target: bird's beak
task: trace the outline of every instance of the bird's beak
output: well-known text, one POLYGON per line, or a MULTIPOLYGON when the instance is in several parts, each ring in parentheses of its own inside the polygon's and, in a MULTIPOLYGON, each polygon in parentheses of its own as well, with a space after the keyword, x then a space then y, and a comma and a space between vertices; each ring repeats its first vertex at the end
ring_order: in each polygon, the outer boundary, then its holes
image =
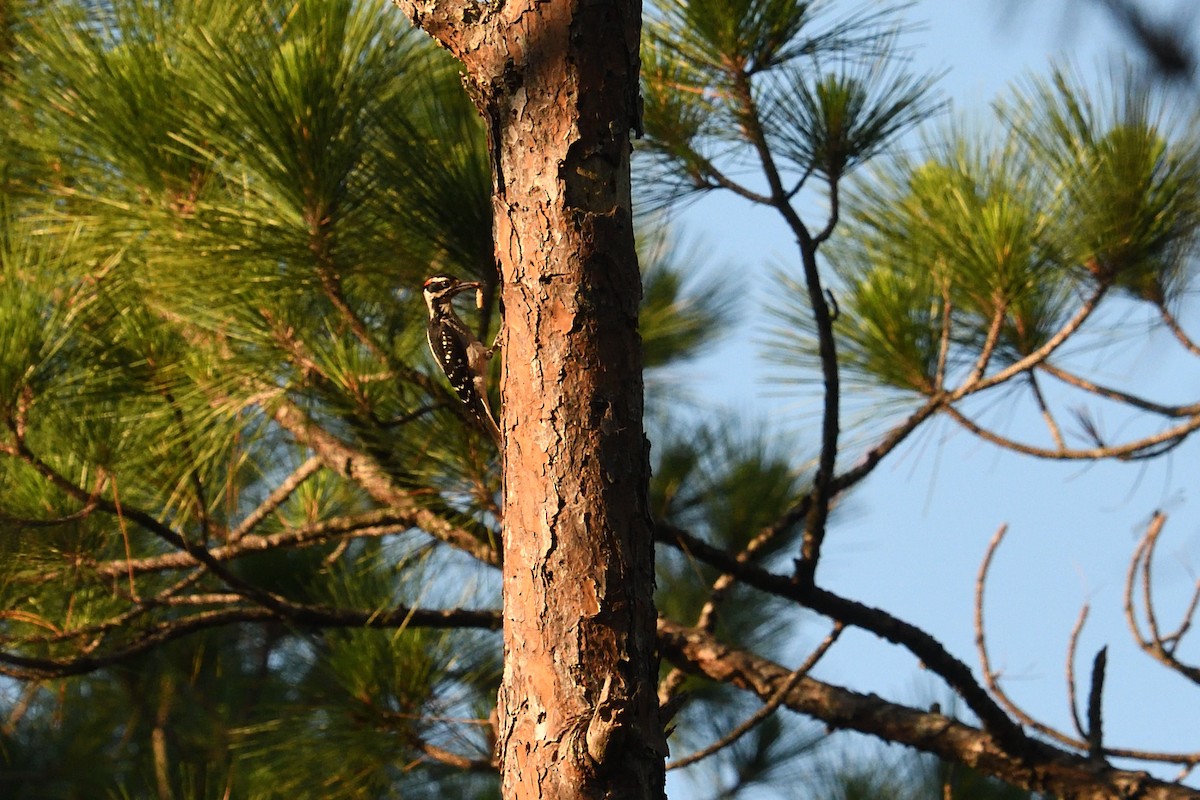
POLYGON ((467 290, 478 290, 482 288, 482 284, 479 282, 461 282, 456 285, 452 294, 455 295, 467 290))

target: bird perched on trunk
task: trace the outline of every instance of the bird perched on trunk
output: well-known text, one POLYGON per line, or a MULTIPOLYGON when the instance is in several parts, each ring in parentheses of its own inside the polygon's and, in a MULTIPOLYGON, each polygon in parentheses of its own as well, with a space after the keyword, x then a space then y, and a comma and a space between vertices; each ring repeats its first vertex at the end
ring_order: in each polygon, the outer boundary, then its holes
POLYGON ((462 281, 451 275, 439 274, 427 278, 422 287, 429 315, 427 338, 433 357, 470 413, 489 434, 498 447, 502 447, 502 435, 489 407, 486 378, 487 364, 497 348, 484 346, 453 309, 452 301, 455 296, 465 291, 482 289, 479 282, 462 281))

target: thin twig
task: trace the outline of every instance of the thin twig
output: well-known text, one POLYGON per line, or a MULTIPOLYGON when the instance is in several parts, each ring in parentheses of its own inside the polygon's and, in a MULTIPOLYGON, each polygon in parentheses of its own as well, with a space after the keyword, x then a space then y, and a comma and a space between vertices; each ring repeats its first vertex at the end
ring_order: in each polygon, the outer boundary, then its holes
POLYGON ((235 543, 260 523, 272 512, 285 502, 300 485, 323 466, 319 457, 311 456, 278 485, 262 503, 243 519, 241 523, 228 534, 228 542, 235 543))
POLYGON ((1200 356, 1200 345, 1198 345, 1188 336, 1174 316, 1170 312, 1164 302, 1159 302, 1158 307, 1161 317, 1165 323, 1185 349, 1194 355, 1200 356))
MULTIPOLYGON (((992 668, 986 644, 983 605, 984 590, 992 560, 1007 530, 1007 525, 1001 525, 990 541, 976 579, 975 608, 974 622, 976 646, 985 685, 1000 704, 1021 723, 1064 745, 1082 751, 1089 751, 1089 743, 1082 738, 1073 737, 1032 717, 1014 702, 1007 694, 997 680, 998 674, 992 668)), ((1103 749, 1103 756, 1190 765, 1200 763, 1200 752, 1185 753, 1109 747, 1103 749)))
POLYGON ((20 695, 14 704, 8 716, 0 730, 7 738, 15 735, 17 725, 28 710, 35 696, 42 688, 42 681, 35 680, 27 682, 22 688, 20 695))
POLYGON ((1037 405, 1048 428, 1052 438, 1059 450, 1065 450, 1066 446, 1060 428, 1047 404, 1044 396, 1037 381, 1035 372, 1031 371, 1026 374, 1037 405))
POLYGON ((1079 749, 1086 749, 1086 742, 1079 738, 1069 736, 1035 719, 1014 702, 1001 687, 997 679, 998 674, 992 667, 986 641, 984 607, 984 591, 991 564, 997 551, 1007 532, 1007 524, 1002 524, 993 535, 987 547, 976 578, 975 587, 974 618, 975 642, 984 682, 988 689, 996 698, 1017 720, 1062 744, 1079 749))
POLYGON ((939 393, 928 398, 924 403, 904 420, 885 434, 878 444, 866 452, 855 466, 834 478, 830 486, 831 491, 836 494, 846 490, 866 477, 883 459, 906 439, 918 427, 944 406, 946 395, 939 393))
MULTIPOLYGON (((132 562, 132 555, 130 541, 125 520, 121 507, 116 476, 114 475, 111 481, 115 514, 122 537, 127 565, 132 562)), ((127 568, 127 572, 130 595, 137 602, 137 589, 132 568, 127 568)))
POLYGON ((1007 304, 999 300, 996 307, 982 346, 973 369, 955 395, 964 390, 969 391, 971 387, 980 382, 984 375, 994 353, 1002 331, 1007 311, 1007 304))
POLYGON ((666 770, 683 768, 707 758, 732 744, 766 719, 777 710, 797 684, 820 660, 840 636, 845 626, 839 621, 835 621, 831 631, 820 644, 799 667, 787 676, 776 691, 762 707, 719 740, 689 755, 667 763, 666 770))
POLYGON ((1179 626, 1171 633, 1165 636, 1162 641, 1165 649, 1172 654, 1191 627, 1200 599, 1200 579, 1194 588, 1192 596, 1181 618, 1179 626))
POLYGON ((1165 515, 1156 514, 1151 523, 1146 534, 1146 547, 1143 554, 1141 574, 1143 595, 1143 600, 1145 615, 1151 638, 1153 642, 1161 642, 1161 635, 1154 606, 1152 594, 1152 566, 1154 550, 1160 535, 1165 525, 1165 515))
POLYGON ((1090 610, 1089 605, 1085 603, 1082 607, 1070 634, 1069 639, 1066 663, 1066 678, 1069 706, 1073 724, 1079 737, 1086 737, 1087 733, 1079 716, 1078 709, 1075 675, 1075 664, 1078 641, 1083 629, 1090 610))
POLYGON ((829 186, 830 212, 826 225, 820 232, 813 237, 813 246, 819 246, 829 239, 838 223, 840 214, 839 187, 839 181, 835 178, 831 178, 828 182, 829 186))
POLYGON ((950 295, 948 282, 943 282, 942 291, 942 313, 941 328, 939 338, 939 346, 934 379, 934 393, 943 393, 951 339, 952 317, 953 306, 950 295))
POLYGON ((1175 654, 1181 639, 1190 628, 1200 599, 1200 584, 1195 590, 1178 627, 1171 634, 1164 636, 1161 632, 1153 606, 1151 561, 1166 519, 1162 512, 1156 512, 1136 548, 1127 571, 1124 595, 1124 609, 1127 622, 1139 648, 1160 663, 1191 681, 1200 684, 1200 668, 1180 661, 1175 654), (1134 601, 1139 574, 1142 582, 1142 599, 1150 635, 1143 633, 1135 612, 1134 601))
POLYGON ((706 188, 723 188, 753 203, 760 205, 772 205, 772 198, 754 191, 728 177, 709 161, 704 158, 702 168, 705 179, 711 181, 706 188))
POLYGON ((1039 365, 1040 369, 1069 385, 1095 395, 1162 416, 1175 417, 1190 417, 1200 414, 1200 403, 1193 403, 1185 405, 1163 405, 1130 393, 1098 384, 1061 368, 1049 362, 1045 362, 1039 365))
POLYGON ((966 382, 953 393, 951 400, 958 400, 965 396, 983 391, 1006 381, 1015 375, 1028 370, 1043 362, 1059 348, 1068 338, 1076 332, 1095 310, 1106 293, 1109 285, 1101 284, 1081 305, 1074 315, 1052 336, 1037 349, 988 377, 966 382))
POLYGON ((1200 428, 1200 416, 1153 435, 1121 444, 1086 448, 1073 448, 1051 449, 1023 443, 989 430, 968 417, 956 407, 947 405, 944 409, 954 420, 968 430, 986 441, 1012 451, 1041 458, 1059 460, 1095 460, 1109 458, 1126 461, 1140 460, 1155 457, 1181 444, 1192 433, 1200 428))

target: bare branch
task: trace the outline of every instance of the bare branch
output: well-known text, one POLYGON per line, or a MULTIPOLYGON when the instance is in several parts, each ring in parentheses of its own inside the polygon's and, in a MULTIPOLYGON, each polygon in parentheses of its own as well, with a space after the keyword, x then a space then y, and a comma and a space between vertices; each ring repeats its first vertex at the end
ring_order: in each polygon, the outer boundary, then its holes
POLYGON ((1083 738, 1087 736, 1087 732, 1078 713, 1078 708, 1075 675, 1075 664, 1078 642, 1090 610, 1089 606, 1085 603, 1082 607, 1070 634, 1069 638, 1066 665, 1066 678, 1069 706, 1073 724, 1079 737, 1083 738))
POLYGON ((1088 729, 1087 736, 1089 757, 1096 761, 1103 761, 1104 756, 1103 739, 1102 698, 1105 677, 1107 656, 1107 647, 1102 647, 1097 653, 1094 659, 1091 676, 1091 682, 1088 701, 1088 729))
POLYGON ((1027 373, 1030 386, 1039 410, 1057 447, 1061 450, 1066 449, 1066 445, 1059 427, 1047 403, 1038 383, 1035 371, 1027 373))
MULTIPOLYGON (((1092 753, 1090 740, 1073 737, 1034 718, 1017 705, 1006 693, 997 680, 998 674, 992 669, 986 645, 983 594, 992 560, 1007 531, 1007 525, 1001 525, 990 541, 976 578, 975 609, 975 630, 977 651, 980 659, 986 685, 999 701, 1017 720, 1059 743, 1083 752, 1092 753)), ((1103 748, 1100 754, 1115 757, 1190 765, 1200 762, 1200 752, 1185 753, 1142 750, 1127 748, 1103 748)), ((1077 728, 1082 727, 1075 711, 1073 680, 1069 679, 1072 699, 1072 713, 1077 728)), ((1094 728, 1090 717, 1093 703, 1098 703, 1097 699, 1089 698, 1089 739, 1094 728)), ((1095 682, 1097 678, 1103 683, 1102 677, 1094 673, 1092 691, 1097 691, 1095 682)), ((1082 615, 1076 626, 1073 639, 1082 624, 1082 615)), ((1073 644, 1070 657, 1073 661, 1073 644)))
POLYGON ((886 612, 839 596, 831 592, 768 572, 754 565, 740 563, 727 553, 682 530, 659 523, 656 527, 656 537, 723 571, 731 573, 744 583, 779 597, 792 600, 822 615, 868 631, 913 653, 932 672, 943 678, 963 699, 966 704, 983 722, 986 728, 1013 753, 1019 752, 1027 743, 1025 735, 979 684, 967 666, 948 652, 942 644, 925 631, 886 612))
POLYGON ((1028 370, 1042 363, 1051 355, 1072 335, 1076 332, 1095 310, 1106 293, 1109 285, 1101 284, 1095 290, 1081 305, 1063 327, 1033 352, 988 377, 966 382, 953 392, 950 400, 955 401, 965 396, 985 390, 1008 380, 1015 375, 1028 370))
POLYGON ((1022 443, 987 429, 953 406, 947 405, 944 410, 956 421, 965 428, 986 441, 1012 451, 1045 459, 1062 460, 1095 460, 1108 458, 1126 461, 1138 460, 1155 457, 1180 444, 1193 432, 1200 428, 1200 415, 1153 435, 1117 445, 1101 446, 1090 448, 1066 448, 1052 449, 1022 443))
POLYGON ((1002 301, 998 301, 981 349, 973 369, 963 384, 955 394, 979 383, 985 373, 997 346, 1006 316, 1007 310, 1007 304, 1002 301))
POLYGON ((1183 614, 1179 625, 1175 631, 1163 637, 1162 641, 1165 649, 1173 653, 1185 635, 1190 630, 1198 604, 1200 604, 1200 579, 1194 588, 1192 596, 1183 614))
POLYGON ((943 282, 942 289, 942 315, 938 354, 935 371, 934 384, 934 391, 940 393, 945 391, 945 377, 951 339, 952 318, 953 306, 950 295, 948 282, 943 282))
POLYGON ((804 662, 791 673, 762 707, 719 740, 687 756, 667 763, 666 770, 682 768, 698 762, 720 751, 736 741, 775 712, 802 678, 807 675, 836 641, 844 629, 843 623, 835 622, 832 630, 804 662))
POLYGON ((425 757, 421 761, 432 761, 458 769, 470 772, 481 772, 492 773, 496 772, 496 765, 489 759, 472 758, 437 746, 422 740, 417 740, 414 745, 425 757))
MULTIPOLYGON (((718 606, 736 584, 736 576, 726 571, 719 576, 710 589, 710 597, 699 613, 696 625, 699 629, 711 632, 715 630, 718 606)), ((754 557, 791 526, 775 524, 760 530, 735 557, 739 563, 750 563, 754 557)))
POLYGON ((829 180, 830 213, 825 227, 813 237, 813 246, 819 246, 829 239, 838 224, 840 215, 840 204, 839 179, 833 178, 829 180))
POLYGON ((884 435, 880 442, 867 452, 854 467, 835 477, 831 483, 831 491, 836 494, 848 489, 866 477, 882 460, 911 434, 915 429, 941 409, 945 401, 945 395, 938 394, 927 399, 925 403, 884 435))
POLYGON ((1181 662, 1175 653, 1182 638, 1190 628, 1200 599, 1200 581, 1195 589, 1179 625, 1173 633, 1164 636, 1159 627, 1153 604, 1151 563, 1155 548, 1165 524, 1166 516, 1160 512, 1156 512, 1136 548, 1127 570, 1124 594, 1124 608, 1126 619, 1134 638, 1140 649, 1160 663, 1195 683, 1200 684, 1200 668, 1181 662), (1140 573, 1142 584, 1142 600, 1150 635, 1143 633, 1136 614, 1134 603, 1137 581, 1140 573))
POLYGON ((27 711, 36 695, 42 688, 42 681, 30 680, 23 686, 19 697, 12 705, 12 709, 8 717, 0 727, 0 731, 7 737, 12 737, 16 735, 16 727, 27 711))
MULTIPOLYGON (((1077 749, 1086 749, 1086 743, 1083 739, 1070 736, 1034 718, 1010 698, 998 681, 998 674, 992 667, 986 641, 984 607, 984 591, 992 561, 1007 532, 1007 524, 1002 524, 991 538, 977 574, 975 586, 974 621, 976 648, 986 686, 999 701, 1017 720, 1059 743, 1077 749)), ((1072 707, 1074 715, 1074 701, 1072 707)))
POLYGON ((1162 640, 1161 632, 1158 623, 1152 595, 1152 557, 1161 532, 1165 525, 1165 515, 1157 513, 1152 519, 1146 535, 1146 546, 1143 552, 1142 568, 1141 572, 1144 610, 1152 641, 1156 643, 1162 640))
MULTIPOLYGON (((783 703, 795 711, 812 716, 832 728, 851 729, 914 748, 966 766, 1019 787, 1056 796, 1099 800, 1117 797, 1136 797, 1146 800, 1198 800, 1200 791, 1151 777, 1147 773, 1113 769, 1099 770, 1086 757, 1033 740, 1017 754, 988 733, 943 715, 892 703, 874 695, 864 695, 805 676, 787 693, 783 703)), ((660 647, 668 660, 692 673, 749 691, 764 699, 772 697, 791 674, 786 668, 749 652, 726 646, 710 635, 660 618, 658 625, 660 647)))
POLYGON ((1188 336, 1174 316, 1170 312, 1164 302, 1158 302, 1158 308, 1160 315, 1164 322, 1184 348, 1194 355, 1200 356, 1200 346, 1188 336))
POLYGON ((757 205, 773 205, 772 198, 752 190, 727 176, 707 159, 701 158, 703 174, 702 180, 706 181, 707 188, 723 188, 757 205))
MULTIPOLYGON (((329 519, 263 536, 257 535, 245 535, 229 545, 212 548, 209 553, 217 561, 228 561, 252 553, 287 547, 299 547, 322 543, 339 536, 369 537, 398 533, 416 526, 411 513, 389 509, 381 509, 363 514, 329 519)), ((174 569, 187 569, 197 565, 197 560, 185 551, 125 561, 109 561, 95 565, 96 574, 107 577, 128 572, 135 574, 174 569)))
POLYGON ((1071 386, 1105 398, 1160 415, 1170 417, 1192 417, 1200 413, 1200 402, 1184 405, 1165 405, 1153 402, 1133 394, 1098 384, 1056 366, 1049 362, 1045 362, 1039 365, 1040 369, 1071 386))

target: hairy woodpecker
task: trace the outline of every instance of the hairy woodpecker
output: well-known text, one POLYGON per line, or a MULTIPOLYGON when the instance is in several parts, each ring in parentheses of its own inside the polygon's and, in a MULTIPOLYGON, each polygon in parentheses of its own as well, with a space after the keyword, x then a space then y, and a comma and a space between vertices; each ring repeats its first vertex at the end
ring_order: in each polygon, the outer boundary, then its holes
POLYGON ((488 404, 486 385, 487 363, 496 349, 485 347, 455 312, 452 305, 453 298, 461 292, 480 289, 480 283, 461 281, 454 276, 439 274, 427 278, 422 287, 429 315, 427 338, 432 355, 471 414, 489 434, 498 447, 502 447, 502 436, 488 404))

